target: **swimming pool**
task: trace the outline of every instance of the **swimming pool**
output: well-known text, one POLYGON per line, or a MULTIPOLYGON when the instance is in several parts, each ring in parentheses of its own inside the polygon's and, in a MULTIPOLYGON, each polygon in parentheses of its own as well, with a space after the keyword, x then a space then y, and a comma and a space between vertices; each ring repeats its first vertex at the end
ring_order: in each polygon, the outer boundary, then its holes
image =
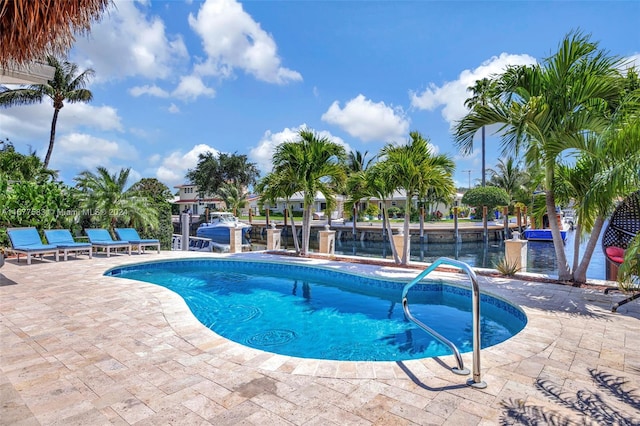
MULTIPOLYGON (((219 259, 187 259, 185 260, 159 261, 112 268, 105 275, 147 282, 166 287, 183 297, 195 317, 203 324, 225 338, 253 348, 295 357, 355 361, 396 361, 452 354, 448 347, 405 319, 401 302, 401 294, 406 281, 384 280, 335 270, 331 268, 278 262, 219 259)), ((408 296, 414 316, 453 342, 463 353, 472 351, 471 289, 435 281, 424 280, 411 289, 408 296)), ((517 334, 526 324, 526 316, 520 309, 502 299, 481 293, 481 344, 483 348, 497 344, 517 334)))

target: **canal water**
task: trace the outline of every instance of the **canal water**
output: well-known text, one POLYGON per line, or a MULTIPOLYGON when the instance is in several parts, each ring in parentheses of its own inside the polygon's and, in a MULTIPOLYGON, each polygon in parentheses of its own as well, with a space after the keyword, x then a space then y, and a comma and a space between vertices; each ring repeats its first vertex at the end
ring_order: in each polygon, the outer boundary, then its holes
MULTIPOLYGON (((443 256, 457 259, 475 267, 492 268, 504 258, 505 248, 504 241, 491 241, 486 245, 482 242, 438 243, 427 243, 423 244, 411 243, 411 261, 432 262, 439 257, 443 256)), ((527 272, 532 272, 557 276, 557 263, 553 243, 549 242, 529 241, 528 246, 527 272)), ((392 258, 389 243, 360 241, 336 241, 335 254, 380 258, 392 258)), ((605 279, 605 265, 604 256, 599 238, 587 271, 587 277, 593 279, 605 279)), ((569 231, 565 245, 565 252, 570 266, 573 261, 575 231, 569 231)), ((587 241, 581 243, 580 256, 582 258, 587 241)))

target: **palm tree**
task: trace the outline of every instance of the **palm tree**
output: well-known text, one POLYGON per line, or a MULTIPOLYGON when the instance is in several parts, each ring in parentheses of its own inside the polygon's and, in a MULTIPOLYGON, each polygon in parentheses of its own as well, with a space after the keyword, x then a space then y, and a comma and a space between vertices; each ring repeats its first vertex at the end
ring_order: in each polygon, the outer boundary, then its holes
POLYGON ((439 195, 445 194, 449 195, 455 192, 455 188, 452 177, 455 166, 451 158, 444 154, 434 154, 428 143, 418 131, 410 132, 410 141, 405 145, 387 144, 380 152, 380 161, 383 165, 386 179, 397 189, 403 189, 406 195, 405 204, 404 239, 403 251, 401 259, 401 264, 407 264, 409 257, 410 225, 411 206, 413 198, 424 199, 430 189, 436 190, 439 195))
MULTIPOLYGON (((349 177, 355 174, 358 174, 367 170, 376 159, 375 156, 367 160, 368 151, 362 152, 356 150, 349 152, 347 160, 347 172, 349 177)), ((353 200, 354 202, 347 207, 351 209, 355 205, 357 210, 360 205, 360 200, 353 200)))
POLYGON ((7 138, 7 142, 0 142, 0 173, 4 173, 8 180, 13 181, 36 181, 39 183, 56 180, 58 176, 57 172, 44 167, 41 159, 37 156, 35 152, 30 152, 26 156, 15 151, 13 144, 7 138))
MULTIPOLYGON (((528 165, 541 165, 545 171, 544 185, 546 210, 549 217, 555 217, 556 202, 553 187, 557 162, 565 153, 584 148, 586 134, 593 132, 597 134, 605 130, 609 122, 609 109, 605 106, 616 105, 620 98, 621 80, 618 68, 622 61, 598 49, 598 45, 578 32, 572 32, 563 39, 556 54, 535 65, 511 67, 493 80, 501 99, 495 99, 487 105, 478 105, 455 126, 455 141, 460 150, 468 152, 471 148, 475 132, 483 126, 500 123, 504 151, 519 153, 524 150, 524 159, 528 165)), ((572 274, 567 261, 558 224, 551 219, 550 226, 552 233, 560 280, 572 280, 572 274)))
POLYGON ((513 157, 510 156, 505 159, 499 159, 495 169, 489 168, 488 171, 491 176, 488 184, 502 188, 508 193, 511 201, 513 201, 515 194, 520 191, 528 180, 528 173, 520 168, 520 163, 516 161, 513 157))
MULTIPOLYGON (((263 177, 256 185, 256 190, 260 195, 260 199, 264 202, 276 204, 279 198, 285 198, 285 211, 289 212, 289 200, 297 191, 296 177, 293 170, 284 168, 277 173, 272 172, 263 177)), ((298 240, 295 222, 293 215, 289 214, 290 219, 290 223, 296 254, 300 254, 300 245, 298 240)))
POLYGON ((245 207, 247 203, 246 194, 236 185, 232 183, 224 183, 218 190, 218 194, 225 204, 228 211, 237 211, 237 210, 245 207))
MULTIPOLYGON (((347 208, 352 208, 355 203, 359 203, 362 198, 377 198, 382 201, 383 235, 386 229, 387 235, 392 236, 392 231, 386 207, 386 201, 396 189, 388 177, 383 163, 376 163, 366 169, 351 174, 348 179, 346 185, 346 190, 350 197, 347 203, 347 208)), ((396 249, 395 244, 391 243, 391 247, 392 255, 396 264, 400 264, 401 262, 396 249)))
MULTIPOLYGON (((467 108, 472 109, 478 106, 486 106, 495 96, 495 89, 491 80, 487 78, 483 78, 476 81, 474 86, 469 87, 467 90, 472 92, 472 96, 465 101, 464 104, 467 108)), ((482 154, 482 170, 481 183, 483 187, 486 185, 486 143, 485 126, 482 126, 481 130, 482 146, 481 144, 482 154)))
POLYGON ((554 191, 560 201, 564 202, 573 201, 577 220, 576 237, 574 243, 573 280, 581 283, 586 282, 586 273, 600 234, 607 218, 612 214, 615 200, 626 196, 640 188, 640 119, 636 118, 630 122, 623 123, 616 121, 612 128, 612 132, 605 132, 602 136, 588 140, 586 150, 582 152, 575 164, 560 164, 557 169, 554 191), (580 241, 590 235, 582 259, 580 259, 580 241))
POLYGON ((349 152, 347 160, 347 164, 349 173, 352 173, 366 170, 371 164, 375 160, 375 156, 367 160, 368 150, 363 153, 357 150, 349 152))
POLYGON ((308 130, 301 130, 298 135, 300 140, 285 142, 276 148, 273 157, 273 173, 290 177, 297 192, 303 192, 303 204, 302 255, 308 254, 313 204, 318 192, 322 193, 329 204, 335 203, 335 195, 346 179, 346 173, 344 163, 346 156, 344 148, 325 137, 319 137, 315 132, 308 130))
POLYGON ((81 207, 85 218, 92 224, 112 230, 118 225, 132 226, 138 229, 150 228, 155 229, 159 226, 158 215, 153 203, 148 198, 138 195, 135 189, 127 189, 127 183, 130 172, 129 168, 120 170, 118 174, 110 174, 105 167, 97 167, 97 173, 84 171, 75 178, 76 186, 81 192, 81 207))
POLYGON ((48 167, 54 146, 57 120, 59 112, 64 106, 65 101, 70 103, 83 102, 90 102, 93 97, 92 92, 85 88, 89 79, 95 74, 91 68, 80 73, 78 65, 65 61, 61 62, 53 56, 47 56, 47 64, 55 68, 54 78, 46 84, 10 89, 4 86, 0 87, 0 105, 7 107, 40 103, 46 98, 50 98, 53 104, 54 112, 51 124, 49 146, 44 161, 44 168, 48 167))

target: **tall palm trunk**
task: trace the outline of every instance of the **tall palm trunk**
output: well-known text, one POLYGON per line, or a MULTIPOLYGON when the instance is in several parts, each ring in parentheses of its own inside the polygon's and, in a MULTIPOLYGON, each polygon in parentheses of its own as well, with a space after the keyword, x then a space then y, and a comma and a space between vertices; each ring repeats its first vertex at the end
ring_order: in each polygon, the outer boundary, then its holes
POLYGON ((481 178, 482 187, 486 187, 486 157, 485 130, 485 126, 482 126, 482 180, 481 178))
POLYGON ((410 237, 410 222, 411 208, 410 204, 411 198, 407 196, 405 203, 404 233, 403 249, 401 261, 401 265, 407 265, 409 261, 410 237))
POLYGON ((305 256, 309 254, 309 244, 311 228, 312 206, 311 204, 305 207, 303 215, 302 245, 303 243, 301 255, 305 256))
POLYGON ((551 190, 547 190, 545 196, 546 209, 549 220, 557 262, 558 272, 558 279, 561 281, 569 281, 573 278, 568 264, 564 247, 564 242, 561 237, 560 230, 556 217, 556 211, 555 198, 551 190))
POLYGON ((396 249, 393 238, 393 233, 388 215, 387 209, 383 206, 383 221, 386 228, 389 239, 392 255, 394 259, 395 264, 400 264, 401 262, 396 249))
POLYGON ((297 235, 297 231, 292 211, 288 205, 285 205, 285 209, 289 210, 289 215, 291 223, 291 228, 296 254, 300 254, 300 246, 297 235))
POLYGON ((580 247, 582 231, 582 227, 580 223, 578 223, 575 228, 574 237, 575 235, 574 242, 574 251, 573 256, 572 269, 574 272, 578 269, 580 256, 580 247))
POLYGON ((598 239, 604 225, 605 220, 602 216, 598 216, 595 221, 592 229, 591 234, 581 261, 579 266, 574 269, 573 276, 574 281, 580 283, 585 283, 587 278, 586 275, 590 261, 597 244, 598 239))
POLYGON ((44 164, 44 169, 48 168, 48 164, 49 164, 53 149, 55 140, 56 128, 57 121, 60 108, 55 108, 52 120, 51 128, 50 133, 50 139, 48 149, 45 157, 44 164))

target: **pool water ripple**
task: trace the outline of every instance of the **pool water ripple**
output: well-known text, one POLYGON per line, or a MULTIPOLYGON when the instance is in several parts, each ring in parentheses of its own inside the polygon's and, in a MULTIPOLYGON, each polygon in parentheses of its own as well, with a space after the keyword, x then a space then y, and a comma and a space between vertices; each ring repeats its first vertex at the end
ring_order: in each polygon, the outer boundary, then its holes
POLYGON ((246 341, 247 345, 262 347, 283 345, 288 343, 297 338, 295 331, 291 330, 269 330, 262 333, 259 333, 249 337, 246 341))

